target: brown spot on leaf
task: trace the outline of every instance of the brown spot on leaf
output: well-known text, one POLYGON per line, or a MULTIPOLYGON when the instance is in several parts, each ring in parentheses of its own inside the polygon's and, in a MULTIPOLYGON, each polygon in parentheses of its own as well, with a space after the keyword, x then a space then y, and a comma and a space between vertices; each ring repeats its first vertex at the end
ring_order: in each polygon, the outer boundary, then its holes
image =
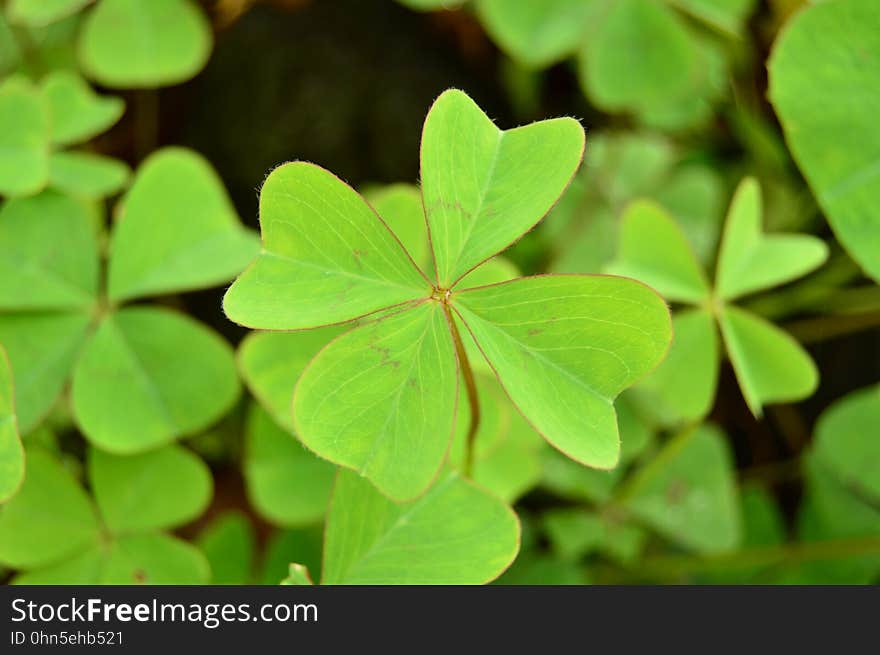
POLYGON ((666 490, 666 499, 668 504, 673 505, 678 505, 683 501, 688 491, 687 483, 679 479, 671 481, 666 490))
POLYGON ((380 357, 380 366, 390 366, 396 369, 400 367, 400 362, 391 358, 391 353, 389 347, 382 347, 374 343, 369 345, 370 349, 378 353, 380 357))

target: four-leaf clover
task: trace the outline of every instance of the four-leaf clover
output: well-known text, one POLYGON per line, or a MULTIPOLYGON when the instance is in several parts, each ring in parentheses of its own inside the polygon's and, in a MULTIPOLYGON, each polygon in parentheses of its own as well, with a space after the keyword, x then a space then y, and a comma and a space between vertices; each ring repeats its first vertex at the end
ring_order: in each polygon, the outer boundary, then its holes
POLYGON ((417 266, 399 240, 359 194, 330 173, 312 164, 296 161, 273 170, 262 188, 259 207, 264 250, 227 291, 223 307, 231 320, 256 329, 309 329, 376 316, 335 339, 312 360, 297 384, 293 402, 293 421, 298 438, 318 455, 361 473, 392 499, 407 500, 422 494, 440 473, 456 422, 460 366, 473 404, 477 395, 462 336, 470 334, 523 416, 553 445, 583 464, 609 469, 617 463, 620 449, 613 399, 653 368, 665 354, 672 334, 667 307, 651 289, 631 280, 605 276, 538 276, 467 289, 458 284, 469 272, 510 245, 545 216, 575 174, 583 154, 584 134, 579 122, 564 117, 502 132, 465 93, 450 89, 435 102, 425 122, 421 151, 422 198, 435 265, 431 279, 417 266))

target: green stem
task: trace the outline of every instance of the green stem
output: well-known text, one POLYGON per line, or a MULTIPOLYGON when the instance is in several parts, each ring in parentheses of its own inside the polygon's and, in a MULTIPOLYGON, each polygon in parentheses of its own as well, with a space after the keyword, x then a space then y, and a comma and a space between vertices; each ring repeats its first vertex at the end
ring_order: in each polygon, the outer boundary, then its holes
POLYGON ((743 482, 755 481, 767 485, 775 485, 800 479, 802 476, 801 458, 792 458, 779 461, 756 465, 742 470, 739 474, 739 478, 743 482))
POLYGON ((472 477, 475 441, 480 421, 480 407, 475 378, 458 329, 448 304, 443 301, 442 306, 451 331, 455 348, 463 378, 470 408, 470 423, 466 439, 465 456, 463 467, 463 474, 467 479, 472 477))
POLYGON ((847 335, 880 326, 880 311, 859 314, 821 317, 813 319, 808 319, 788 324, 784 327, 795 339, 804 344, 814 343, 847 335))
POLYGON ((649 557, 639 562, 628 573, 635 577, 654 579, 674 579, 712 571, 762 567, 780 564, 795 564, 813 561, 856 557, 866 555, 880 554, 880 537, 863 537, 858 538, 805 542, 747 548, 730 554, 709 556, 667 556, 649 557))

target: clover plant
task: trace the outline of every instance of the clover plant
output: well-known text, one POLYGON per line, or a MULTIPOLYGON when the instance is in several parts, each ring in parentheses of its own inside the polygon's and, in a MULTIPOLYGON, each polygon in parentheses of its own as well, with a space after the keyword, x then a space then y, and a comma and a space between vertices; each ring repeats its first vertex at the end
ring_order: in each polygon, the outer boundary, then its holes
POLYGON ((407 500, 422 494, 439 473, 454 430, 460 366, 472 412, 471 435, 475 434, 478 412, 477 388, 461 334, 466 331, 476 342, 514 403, 549 442, 579 461, 602 468, 614 467, 620 455, 613 397, 653 368, 663 356, 671 336, 666 306, 650 289, 628 280, 597 276, 540 276, 469 289, 457 285, 476 266, 500 252, 538 222, 558 198, 579 166, 584 146, 583 128, 572 119, 556 119, 502 132, 464 93, 452 90, 440 95, 426 118, 421 149, 423 203, 434 257, 433 282, 414 263, 395 235, 359 195, 327 171, 308 163, 285 164, 271 173, 261 189, 262 252, 226 293, 223 307, 231 320, 259 329, 305 329, 343 323, 384 311, 385 315, 341 335, 314 357, 298 382, 293 403, 293 425, 300 440, 320 456, 361 473, 392 499, 407 500))
POLYGON ((210 472, 199 458, 178 446, 168 446, 146 454, 130 457, 119 457, 91 448, 88 460, 88 477, 92 495, 88 495, 73 476, 52 454, 37 447, 27 450, 27 475, 20 492, 7 503, 0 514, 0 563, 20 571, 14 581, 19 584, 123 584, 150 583, 205 584, 211 575, 206 560, 195 547, 164 532, 197 517, 206 507, 213 493, 210 472))
POLYGON ((875 355, 880 314, 880 130, 880 6, 873 0, 756 3, 752 0, 397 0, 423 17, 391 4, 327 3, 297 11, 291 4, 184 0, 7 0, 0 2, 0 580, 17 584, 558 584, 625 583, 872 584, 880 581, 880 369, 875 355), (244 121, 227 98, 256 87, 277 112, 271 122, 244 121), (463 91, 442 92, 419 130, 399 130, 449 84, 461 85, 512 130, 501 130, 463 91), (308 126, 308 141, 283 139, 286 121, 308 126), (355 165, 339 156, 341 139, 358 149, 355 165), (203 111, 216 115, 225 129, 208 134, 203 111), (205 76, 216 33, 228 35, 205 76), (290 160, 266 174, 282 146, 290 160), (262 241, 243 225, 259 217, 262 241), (221 179, 242 172, 228 195, 221 179), (335 108, 320 99, 329 84, 335 108), (346 172, 353 188, 326 169, 346 172), (738 185, 725 218, 724 199, 738 185))
POLYGON ((122 200, 109 240, 106 273, 102 273, 99 241, 92 220, 83 203, 50 190, 32 198, 8 200, 0 210, 0 339, 6 347, 16 376, 18 418, 22 432, 32 431, 51 408, 70 378, 73 416, 85 435, 94 444, 115 453, 139 453, 204 428, 224 414, 238 395, 239 388, 231 349, 218 335, 188 316, 164 307, 129 304, 143 298, 218 285, 240 271, 256 251, 255 239, 240 224, 217 178, 206 161, 188 150, 169 149, 154 154, 140 168, 131 189, 122 200))
MULTIPOLYGON (((260 514, 277 525, 306 524, 321 517, 325 510, 335 468, 311 454, 289 436, 295 433, 290 403, 297 381, 310 360, 333 339, 344 333, 344 328, 329 327, 301 332, 255 332, 247 336, 239 348, 238 361, 242 376, 251 391, 271 415, 257 409, 252 410, 245 449, 244 470, 250 496, 260 514)), ((511 502, 536 484, 540 476, 540 439, 513 407, 485 363, 476 348, 472 346, 476 385, 478 390, 481 420, 474 438, 473 479, 506 500, 511 502)), ((430 266, 430 246, 418 188, 408 185, 398 184, 369 190, 365 196, 383 219, 395 232, 420 266, 430 266)), ((464 464, 470 408, 462 385, 459 401, 460 418, 449 454, 450 463, 461 470, 464 464)), ((518 277, 515 266, 496 256, 466 276, 471 282, 494 283, 518 277)))
MULTIPOLYGON (((632 113, 647 124, 675 129, 702 123, 711 115, 712 104, 723 94, 723 82, 728 64, 726 60, 727 41, 736 39, 743 33, 745 21, 753 8, 752 0, 543 0, 473 0, 473 9, 488 33, 503 51, 523 66, 532 69, 543 69, 571 57, 576 57, 579 81, 588 98, 603 111, 632 113)), ((415 10, 451 9, 464 5, 464 1, 449 3, 438 0, 401 0, 415 10)))
POLYGON ((113 194, 127 182, 130 169, 122 162, 105 156, 83 151, 62 151, 64 147, 82 143, 105 131, 119 119, 124 109, 124 103, 118 98, 98 96, 76 73, 58 70, 45 78, 38 87, 22 76, 11 76, 0 85, 0 118, 7 127, 0 137, 0 194, 11 196, 30 196, 47 187, 77 195, 100 197, 113 194))
POLYGON ((762 234, 760 188, 752 178, 742 181, 730 206, 719 251, 714 286, 710 284, 680 228, 660 207, 643 201, 632 205, 622 220, 618 259, 607 270, 641 279, 657 288, 669 301, 692 306, 674 316, 675 343, 668 358, 642 386, 656 405, 657 413, 675 419, 700 419, 711 409, 717 384, 720 355, 715 324, 720 328, 726 352, 734 368, 743 395, 751 411, 759 417, 765 404, 808 397, 819 383, 815 364, 794 339, 768 322, 732 304, 737 299, 800 277, 821 265, 827 256, 827 248, 821 240, 805 235, 762 234))

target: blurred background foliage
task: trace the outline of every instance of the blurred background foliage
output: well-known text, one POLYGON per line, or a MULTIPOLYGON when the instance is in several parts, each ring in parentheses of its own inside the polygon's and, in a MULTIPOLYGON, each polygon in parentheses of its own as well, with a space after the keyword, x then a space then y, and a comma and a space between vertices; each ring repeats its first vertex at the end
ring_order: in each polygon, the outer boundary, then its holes
MULTIPOLYGON (((619 257, 621 217, 645 200, 673 221, 711 281, 733 192, 746 175, 756 179, 764 199, 760 222, 766 232, 807 233, 825 240, 829 254, 825 265, 738 300, 739 306, 797 339, 820 371, 816 389, 751 412, 728 358, 719 356, 716 393, 695 416, 667 414, 636 388, 618 401, 624 453, 620 469, 607 473, 586 469, 543 446, 485 374, 487 406, 476 478, 514 505, 525 527, 520 555, 501 584, 577 584, 593 582, 870 583, 880 580, 880 292, 834 237, 823 212, 790 153, 768 93, 767 59, 780 32, 809 2, 801 0, 5 0, 0 18, 0 147, 20 148, 13 162, 0 158, 0 234, 22 210, 15 203, 48 187, 82 202, 85 219, 98 227, 98 249, 112 258, 105 215, 122 210, 114 203, 149 154, 167 145, 182 146, 200 152, 226 189, 206 192, 256 230, 259 184, 274 166, 289 160, 314 161, 364 191, 384 217, 411 210, 419 173, 419 134, 427 107, 446 87, 462 88, 504 128, 562 114, 579 118, 588 131, 583 169, 546 220, 506 254, 521 272, 603 273, 619 257)), ((105 557, 106 580, 129 579, 116 554, 121 539, 162 562, 151 581, 277 584, 292 561, 320 570, 322 523, 333 480, 333 468, 306 452, 291 438, 284 400, 307 360, 330 336, 305 344, 283 335, 252 335, 227 321, 220 310, 221 276, 155 296, 151 304, 182 311, 238 348, 238 371, 248 391, 207 416, 183 443, 133 456, 161 478, 182 465, 185 492, 143 527, 112 518, 114 456, 85 446, 66 391, 46 399, 48 416, 21 426, 30 464, 51 477, 61 461, 66 477, 54 484, 76 521, 71 541, 100 530, 106 549, 78 553, 80 574, 105 557), (191 452, 209 465, 209 482, 191 452)), ((68 572, 66 552, 31 560, 0 540, 9 576, 51 560, 68 572)), ((661 391, 681 396, 703 371, 687 353, 661 391)), ((0 344, 8 333, 9 303, 0 308, 0 344)), ((159 484, 142 488, 143 503, 163 492, 159 484)), ((15 526, 12 497, 0 533, 15 526)), ((46 503, 43 490, 31 490, 27 502, 46 503)), ((40 582, 39 570, 18 580, 40 582)), ((15 373, 17 355, 7 339, 15 373)))

